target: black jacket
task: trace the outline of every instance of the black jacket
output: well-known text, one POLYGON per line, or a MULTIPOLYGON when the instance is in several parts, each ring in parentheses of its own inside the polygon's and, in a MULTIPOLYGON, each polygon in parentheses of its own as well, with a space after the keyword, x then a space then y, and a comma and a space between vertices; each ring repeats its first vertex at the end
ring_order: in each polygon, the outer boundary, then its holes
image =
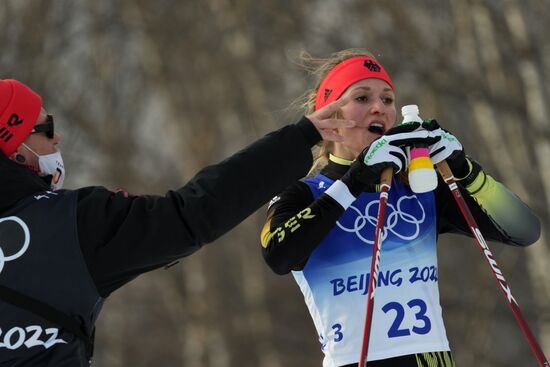
MULTIPOLYGON (((62 190, 63 196, 74 196, 74 218, 76 233, 75 241, 83 258, 83 263, 100 298, 105 298, 112 292, 142 273, 161 267, 198 250, 202 245, 213 241, 231 229, 269 200, 275 194, 306 174, 312 163, 311 147, 321 139, 314 126, 304 117, 299 123, 287 126, 268 135, 220 163, 205 168, 184 186, 163 196, 134 196, 121 192, 114 192, 102 187, 88 187, 75 190, 62 190)), ((16 164, 0 154, 0 220, 27 199, 30 206, 41 201, 31 199, 46 192, 48 187, 43 180, 29 170, 16 164)), ((11 352, 0 346, 0 366, 10 358, 1 356, 11 352)), ((34 359, 43 347, 30 347, 28 355, 34 359)), ((62 352, 67 344, 59 343, 50 348, 62 352)), ((2 271, 0 266, 0 285, 11 286, 3 282, 2 271)), ((0 328, 4 329, 4 321, 0 315, 0 328)), ((25 294, 31 297, 40 298, 40 294, 25 294)), ((2 246, 2 228, 0 228, 0 246, 2 246)), ((42 214, 46 219, 51 213, 46 212, 42 214)), ((34 365, 31 361, 19 365, 34 365)), ((91 315, 79 315, 88 319, 91 315)), ((32 230, 33 222, 27 224, 32 230)), ((4 266, 11 266, 9 261, 4 266)), ((74 276, 68 272, 67 277, 74 276)))

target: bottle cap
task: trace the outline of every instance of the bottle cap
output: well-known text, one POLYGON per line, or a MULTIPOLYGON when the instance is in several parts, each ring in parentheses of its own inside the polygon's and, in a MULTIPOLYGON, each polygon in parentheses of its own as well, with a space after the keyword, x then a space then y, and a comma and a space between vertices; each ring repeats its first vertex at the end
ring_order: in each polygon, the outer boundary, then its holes
POLYGON ((419 115, 419 109, 417 105, 406 105, 401 108, 401 113, 403 116, 411 114, 418 115, 419 115))
POLYGON ((417 105, 406 105, 401 108, 401 112, 403 117, 403 123, 412 122, 422 122, 422 120, 419 115, 419 109, 417 105))

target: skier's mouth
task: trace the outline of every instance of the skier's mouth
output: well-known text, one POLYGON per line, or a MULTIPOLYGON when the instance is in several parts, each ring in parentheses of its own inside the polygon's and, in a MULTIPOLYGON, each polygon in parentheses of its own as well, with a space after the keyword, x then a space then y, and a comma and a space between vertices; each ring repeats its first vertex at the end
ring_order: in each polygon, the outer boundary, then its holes
POLYGON ((382 124, 375 122, 368 127, 368 131, 374 134, 381 135, 383 135, 385 131, 384 127, 382 124))

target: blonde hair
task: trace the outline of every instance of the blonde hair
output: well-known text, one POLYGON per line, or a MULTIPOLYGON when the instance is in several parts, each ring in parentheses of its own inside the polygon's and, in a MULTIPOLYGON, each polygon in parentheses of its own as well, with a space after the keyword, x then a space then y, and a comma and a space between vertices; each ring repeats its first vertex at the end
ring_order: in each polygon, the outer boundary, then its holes
MULTIPOLYGON (((300 99, 299 105, 303 111, 304 115, 309 115, 315 111, 315 104, 318 90, 321 83, 334 67, 340 63, 350 58, 358 56, 367 56, 373 59, 377 59, 367 49, 357 48, 350 48, 332 54, 326 58, 315 58, 306 52, 302 52, 300 56, 300 66, 316 78, 316 82, 315 87, 306 91, 300 99)), ((323 141, 314 148, 314 162, 308 176, 310 176, 314 174, 327 164, 329 158, 329 154, 334 150, 334 142, 323 141)), ((340 117, 337 112, 335 117, 340 117)))

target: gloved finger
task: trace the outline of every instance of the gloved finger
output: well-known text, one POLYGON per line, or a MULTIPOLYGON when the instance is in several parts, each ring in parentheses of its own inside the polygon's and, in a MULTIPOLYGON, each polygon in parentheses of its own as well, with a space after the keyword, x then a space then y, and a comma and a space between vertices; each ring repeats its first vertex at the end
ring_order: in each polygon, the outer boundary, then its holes
POLYGON ((422 136, 403 136, 398 139, 392 140, 391 145, 398 146, 409 146, 409 147, 421 145, 428 146, 435 144, 441 140, 441 136, 435 135, 428 135, 424 137, 422 136))
POLYGON ((434 149, 434 150, 430 152, 430 159, 431 157, 433 163, 435 164, 448 159, 453 159, 462 154, 463 150, 462 148, 457 146, 452 149, 447 149, 444 147, 439 146, 434 149))
POLYGON ((375 145, 373 150, 367 152, 363 157, 363 161, 367 166, 378 167, 381 163, 384 166, 379 168, 384 168, 391 164, 394 171, 396 173, 402 169, 407 166, 407 156, 405 152, 402 148, 393 146, 388 144, 385 148, 378 148, 383 150, 378 150, 375 145))
POLYGON ((433 131, 439 129, 440 127, 440 126, 437 121, 438 120, 432 119, 427 119, 422 123, 422 127, 427 130, 429 131, 433 131))
POLYGON ((407 123, 401 124, 394 127, 388 130, 384 135, 393 135, 403 133, 412 132, 420 128, 421 124, 418 122, 409 122, 407 123))
POLYGON ((463 152, 463 148, 460 144, 446 145, 440 142, 430 146, 430 156, 434 165, 444 160, 448 159, 452 159, 457 156, 463 152))
POLYGON ((433 164, 435 164, 439 163, 447 158, 447 154, 444 153, 444 148, 439 148, 439 149, 433 152, 430 152, 430 159, 431 159, 433 164))
POLYGON ((426 130, 422 129, 417 131, 413 131, 411 132, 407 131, 395 130, 391 129, 387 132, 391 132, 391 134, 385 134, 381 137, 387 137, 390 142, 392 143, 395 141, 401 141, 409 139, 422 139, 430 137, 430 132, 426 130))
POLYGON ((412 132, 401 132, 390 135, 387 135, 390 144, 394 146, 411 146, 414 144, 420 144, 429 145, 433 144, 441 139, 441 136, 432 132, 428 131, 424 129, 420 129, 412 132))
POLYGON ((429 131, 429 136, 434 138, 439 136, 441 140, 441 144, 448 146, 457 146, 461 148, 462 148, 462 146, 458 139, 451 133, 448 131, 441 128, 438 129, 433 131, 429 131))
POLYGON ((405 152, 401 149, 398 150, 390 152, 390 155, 397 159, 391 161, 393 166, 394 173, 398 173, 404 168, 402 167, 407 167, 407 156, 405 152))

